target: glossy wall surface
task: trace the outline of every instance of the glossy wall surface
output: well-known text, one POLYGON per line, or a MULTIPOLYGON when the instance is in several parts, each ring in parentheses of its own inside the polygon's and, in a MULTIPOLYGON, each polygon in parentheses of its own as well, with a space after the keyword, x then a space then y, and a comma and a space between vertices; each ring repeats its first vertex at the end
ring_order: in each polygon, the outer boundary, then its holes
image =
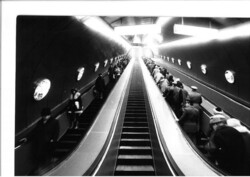
POLYGON ((43 107, 50 107, 54 116, 66 106, 70 93, 71 88, 77 88, 83 91, 87 87, 89 83, 97 78, 98 74, 107 71, 110 64, 110 59, 126 53, 127 49, 122 44, 110 39, 99 32, 94 31, 75 17, 61 16, 17 16, 16 57, 16 84, 15 127, 16 135, 23 133, 40 118, 40 113, 43 107), (33 97, 35 88, 35 81, 42 78, 48 78, 51 82, 51 87, 46 97, 37 102, 33 97), (77 69, 84 66, 85 70, 83 76, 80 81, 77 81, 77 69), (98 70, 95 72, 95 63, 100 63, 98 70), (104 62, 107 58, 108 64, 104 67, 104 62))
POLYGON ((209 42, 192 45, 179 46, 167 48, 160 48, 160 55, 165 56, 165 61, 176 68, 182 72, 186 75, 195 79, 203 84, 204 84, 240 103, 250 108, 250 93, 249 95, 250 85, 248 83, 250 80, 250 47, 250 37, 244 37, 231 39, 225 41, 213 40, 209 42), (235 82, 232 84, 227 82, 225 78, 225 74, 226 70, 231 70, 235 72, 235 82), (203 74, 201 70, 201 65, 204 64, 207 66, 207 73, 203 74), (191 61, 191 69, 188 68, 186 62, 191 61), (180 66, 177 59, 181 59, 181 64, 180 66), (166 60, 169 56, 170 61, 166 60), (172 62, 172 58, 174 58, 174 62, 172 62))

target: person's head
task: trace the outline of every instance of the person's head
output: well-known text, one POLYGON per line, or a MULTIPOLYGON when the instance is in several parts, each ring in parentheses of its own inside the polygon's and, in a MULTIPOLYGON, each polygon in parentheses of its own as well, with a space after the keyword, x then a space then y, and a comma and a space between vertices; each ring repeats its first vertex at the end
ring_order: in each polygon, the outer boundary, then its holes
POLYGON ((78 91, 77 88, 72 88, 71 91, 72 94, 74 94, 78 91))
POLYGON ((180 81, 179 78, 175 78, 177 79, 173 80, 172 84, 175 86, 177 86, 177 82, 180 81))
POLYGON ((43 120, 46 121, 51 117, 51 111, 49 107, 46 107, 42 109, 41 114, 43 120))
POLYGON ((211 127, 215 130, 219 127, 222 126, 226 125, 226 120, 225 116, 221 115, 214 115, 210 117, 210 119, 209 123, 211 127))
POLYGON ((173 76, 174 75, 170 75, 168 79, 170 81, 168 82, 173 82, 174 81, 173 76))
POLYGON ((177 81, 176 86, 180 88, 183 88, 183 83, 182 85, 181 81, 177 81))
POLYGON ((77 91, 74 95, 74 99, 79 99, 77 98, 81 96, 80 92, 77 91))

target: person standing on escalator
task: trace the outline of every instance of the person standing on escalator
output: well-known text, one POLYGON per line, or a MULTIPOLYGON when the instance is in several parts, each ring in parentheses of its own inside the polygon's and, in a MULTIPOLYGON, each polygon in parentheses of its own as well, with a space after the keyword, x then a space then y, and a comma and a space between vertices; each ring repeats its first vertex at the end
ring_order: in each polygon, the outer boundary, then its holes
POLYGON ((226 172, 227 172, 231 175, 244 175, 244 161, 246 154, 246 152, 244 140, 240 132, 235 129, 235 128, 228 126, 227 125, 225 116, 221 115, 215 115, 211 117, 210 118, 210 122, 209 122, 212 129, 212 132, 210 136, 209 141, 204 147, 207 151, 209 155, 208 156, 211 160, 215 162, 216 165, 226 172))
POLYGON ((34 165, 35 165, 34 169, 31 173, 33 174, 31 175, 40 175, 45 168, 50 165, 51 165, 53 158, 53 153, 55 148, 55 144, 59 135, 59 124, 57 120, 53 117, 51 116, 51 112, 50 108, 47 107, 42 109, 41 114, 41 120, 39 120, 36 126, 32 132, 30 137, 27 137, 32 140, 33 144, 32 152, 34 159, 34 165))
POLYGON ((77 89, 71 89, 71 93, 69 102, 68 107, 68 112, 70 120, 71 125, 70 126, 71 129, 78 129, 79 119, 80 116, 83 112, 83 108, 81 96, 80 91, 79 93, 77 89))
POLYGON ((98 98, 102 100, 104 98, 105 90, 105 81, 101 73, 100 73, 97 79, 96 78, 95 86, 95 90, 96 90, 98 94, 98 98))

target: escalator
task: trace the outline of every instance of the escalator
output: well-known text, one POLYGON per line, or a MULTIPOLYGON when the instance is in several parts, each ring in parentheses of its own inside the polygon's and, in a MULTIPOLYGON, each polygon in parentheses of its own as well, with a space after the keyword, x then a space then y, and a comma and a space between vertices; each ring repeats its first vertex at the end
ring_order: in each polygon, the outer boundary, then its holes
POLYGON ((79 119, 79 125, 78 129, 68 129, 66 133, 63 136, 57 143, 54 154, 54 157, 60 161, 67 157, 74 149, 80 142, 81 140, 85 135, 88 130, 91 126, 95 118, 98 113, 98 111, 101 107, 103 103, 103 101, 98 99, 96 99, 92 101, 92 102, 88 107, 82 114, 79 119))
POLYGON ((107 97, 113 88, 115 84, 115 82, 109 82, 106 86, 105 93, 106 97, 102 100, 95 98, 91 103, 80 116, 79 121, 78 129, 68 129, 66 133, 60 139, 57 143, 54 154, 54 157, 59 161, 61 161, 65 159, 77 146, 81 141, 85 135, 88 131, 96 117, 104 102, 107 97))
POLYGON ((120 120, 117 126, 108 151, 106 155, 96 171, 94 175, 101 176, 105 175, 112 176, 154 176, 159 175, 172 176, 173 174, 168 163, 161 150, 157 136, 151 111, 142 74, 141 68, 138 60, 136 59, 134 63, 126 96, 125 96, 122 110, 120 113, 120 120))
MULTIPOLYGON (((148 122, 144 95, 143 86, 143 81, 141 77, 132 77, 128 98, 124 121, 122 130, 120 143, 118 151, 118 155, 117 159, 115 173, 113 174, 119 176, 123 175, 127 176, 134 175, 151 176, 156 175, 155 172, 151 142, 148 122)), ((133 72, 133 76, 137 76, 141 71, 135 68, 134 68, 133 72)))
MULTIPOLYGON (((79 118, 79 120, 78 129, 68 129, 62 137, 56 142, 53 154, 53 161, 47 166, 44 169, 40 170, 39 175, 43 175, 44 174, 55 167, 69 156, 77 147, 80 143, 82 139, 83 139, 90 128, 96 117, 99 111, 104 103, 106 98, 102 100, 95 98, 90 104, 84 111, 79 118)), ((108 95, 114 86, 116 82, 109 82, 106 86, 106 91, 105 95, 109 96, 108 95)), ((38 175, 36 174, 37 172, 36 171, 32 172, 28 175, 38 175)))

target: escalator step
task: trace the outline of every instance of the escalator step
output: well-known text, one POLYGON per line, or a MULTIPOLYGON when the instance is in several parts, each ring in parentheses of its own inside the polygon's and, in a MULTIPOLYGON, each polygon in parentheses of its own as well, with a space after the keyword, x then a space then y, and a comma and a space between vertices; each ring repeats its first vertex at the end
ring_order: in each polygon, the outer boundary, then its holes
POLYGON ((147 117, 146 113, 125 113, 125 117, 138 117, 143 118, 147 117))
POLYGON ((149 132, 149 129, 147 127, 145 128, 131 127, 124 127, 123 130, 125 132, 149 132))
POLYGON ((150 146, 151 144, 150 140, 148 139, 121 139, 120 144, 120 146, 150 146))
POLYGON ((136 122, 138 121, 131 122, 127 122, 129 121, 123 123, 125 124, 122 124, 126 127, 132 127, 130 126, 139 127, 148 127, 148 123, 146 122, 136 122))
POLYGON ((130 116, 132 117, 125 117, 124 121, 128 121, 139 122, 140 121, 147 122, 147 117, 136 117, 130 116))
POLYGON ((154 170, 153 166, 149 165, 142 165, 144 166, 138 165, 132 165, 134 166, 128 165, 118 165, 116 169, 118 171, 154 171, 154 170))
MULTIPOLYGON (((134 146, 136 148, 133 148, 133 146, 129 146, 130 147, 132 148, 124 148, 120 147, 119 150, 119 155, 152 155, 152 151, 151 147, 147 146, 148 147, 150 148, 145 149, 147 148, 143 149, 144 148, 138 148, 139 146, 134 146)), ((143 146, 141 146, 141 147, 145 147, 143 146)))
POLYGON ((152 156, 150 155, 120 155, 119 154, 118 159, 133 159, 131 160, 138 159, 152 159, 152 156))
POLYGON ((143 146, 145 147, 139 146, 120 146, 120 149, 133 149, 144 150, 148 150, 152 148, 149 146, 143 146))
POLYGON ((124 138, 138 138, 149 139, 150 138, 149 133, 141 133, 143 132, 136 133, 132 132, 134 133, 127 132, 123 132, 121 137, 124 138))

